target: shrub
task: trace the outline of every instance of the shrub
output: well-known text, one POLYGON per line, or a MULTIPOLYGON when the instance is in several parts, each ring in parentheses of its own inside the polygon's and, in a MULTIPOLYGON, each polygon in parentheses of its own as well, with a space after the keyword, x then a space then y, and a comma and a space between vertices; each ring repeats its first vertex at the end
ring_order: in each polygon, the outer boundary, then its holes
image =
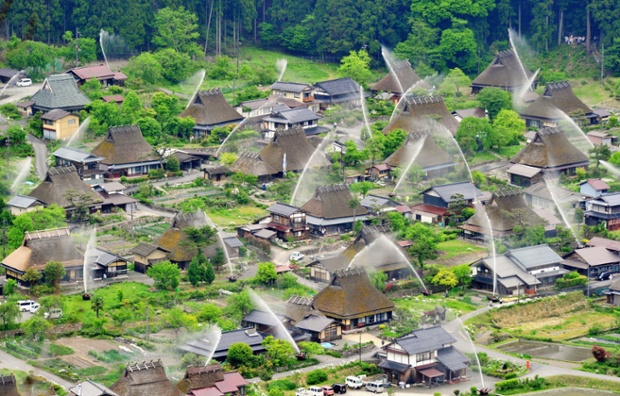
POLYGON ((310 372, 307 377, 307 381, 306 381, 308 385, 314 385, 327 381, 328 377, 327 373, 321 369, 317 369, 310 372))
POLYGON ((270 393, 271 395, 271 390, 274 389, 286 390, 291 391, 289 390, 294 390, 297 388, 297 384, 294 382, 290 380, 286 379, 282 379, 280 380, 276 380, 271 382, 267 385, 267 389, 270 393))

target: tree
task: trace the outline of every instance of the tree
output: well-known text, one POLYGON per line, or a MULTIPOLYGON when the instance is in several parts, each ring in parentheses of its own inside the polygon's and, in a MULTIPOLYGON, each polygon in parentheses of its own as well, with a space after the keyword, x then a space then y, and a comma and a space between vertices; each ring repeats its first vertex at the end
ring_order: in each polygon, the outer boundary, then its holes
POLYGON ((362 197, 366 197, 369 191, 375 187, 375 184, 371 182, 365 181, 363 182, 359 182, 353 183, 349 186, 352 191, 354 192, 362 195, 362 197))
POLYGON ((31 285, 35 285, 42 279, 43 275, 38 270, 33 267, 30 267, 23 276, 22 279, 26 282, 27 282, 31 285))
POLYGON ((213 266, 219 270, 225 263, 226 259, 224 251, 221 247, 217 247, 215 252, 215 256, 211 257, 210 261, 213 266))
POLYGON ((233 343, 228 350, 227 355, 226 361, 232 366, 236 368, 242 366, 246 365, 253 360, 253 353, 252 348, 248 345, 239 341, 238 343, 233 343))
POLYGON ((272 362, 275 367, 286 366, 290 361, 294 359, 295 352, 292 346, 288 341, 281 339, 276 339, 270 335, 265 338, 262 342, 262 345, 266 347, 266 352, 267 356, 272 362))
POLYGON ((264 284, 272 284, 277 278, 277 274, 275 269, 275 265, 271 262, 263 262, 258 264, 258 268, 256 277, 257 281, 258 281, 264 284))
POLYGON ((198 286, 203 277, 203 269, 199 260, 196 255, 190 262, 187 272, 189 282, 195 287, 198 286))
POLYGON ((103 312, 104 306, 104 298, 98 295, 94 295, 91 301, 91 309, 95 312, 97 319, 101 315, 99 315, 102 310, 103 312))
POLYGON ((16 124, 13 124, 8 127, 5 133, 8 137, 10 141, 11 146, 15 146, 27 143, 26 142, 27 132, 23 128, 16 124))
POLYGON ((229 297, 229 307, 232 311, 233 316, 238 316, 242 317, 248 314, 254 307, 254 305, 247 290, 244 290, 229 297))
POLYGON ((388 279, 388 276, 382 271, 378 271, 371 274, 370 278, 372 285, 380 291, 383 292, 386 290, 386 283, 388 279))
POLYGON ((26 40, 20 43, 12 49, 6 54, 6 59, 9 65, 14 68, 20 70, 30 69, 32 71, 28 74, 32 77, 37 77, 41 76, 44 69, 53 63, 55 55, 55 49, 52 47, 40 42, 26 40))
POLYGON ((353 223, 357 222, 356 221, 356 212, 357 210, 360 206, 360 201, 358 198, 354 197, 348 202, 348 207, 353 210, 353 223))
POLYGON ((128 64, 124 70, 127 72, 128 76, 132 78, 132 83, 139 85, 145 84, 149 85, 153 85, 162 79, 163 70, 161 65, 158 61, 150 52, 142 52, 139 56, 131 58, 128 64))
POLYGON ((0 321, 2 324, 2 328, 6 330, 12 327, 21 316, 21 312, 15 300, 10 300, 0 305, 0 321))
POLYGON ((173 155, 169 155, 166 162, 166 167, 169 172, 178 172, 180 169, 180 163, 177 157, 173 155))
POLYGON ((511 110, 512 104, 510 93, 500 88, 485 88, 480 91, 476 97, 482 107, 488 111, 489 118, 493 121, 502 109, 511 110))
POLYGON ((81 88, 82 90, 90 100, 97 100, 102 98, 103 94, 101 83, 95 78, 91 78, 84 83, 81 88))
POLYGON ((63 309, 64 305, 64 302, 61 296, 55 295, 51 295, 43 297, 39 300, 42 312, 49 312, 53 309, 63 309))
POLYGON ((117 325, 117 326, 121 326, 126 322, 132 319, 132 313, 130 309, 124 308, 119 308, 121 309, 117 309, 111 314, 112 318, 117 325))
POLYGON ((25 337, 31 340, 36 341, 40 341, 48 330, 52 329, 52 325, 45 319, 39 316, 33 316, 21 325, 24 332, 25 337))
POLYGON ((458 280, 454 272, 447 268, 444 267, 439 269, 438 273, 433 277, 432 282, 433 284, 445 287, 447 291, 458 285, 458 280))
POLYGON ((611 156, 611 152, 610 147, 604 144, 600 144, 602 145, 597 145, 588 150, 589 155, 591 159, 595 161, 598 169, 600 166, 600 162, 609 160, 611 156))
POLYGON ((172 263, 169 261, 164 261, 154 265, 147 270, 147 275, 153 279, 156 288, 162 290, 174 290, 179 285, 180 277, 180 270, 177 265, 172 263))
POLYGON ((613 165, 617 167, 620 167, 620 151, 617 151, 613 153, 609 159, 609 162, 613 165))
POLYGON ((198 54, 201 52, 194 40, 199 37, 197 21, 197 16, 182 6, 176 9, 169 7, 161 8, 155 16, 154 25, 156 33, 152 40, 155 45, 161 48, 171 48, 178 52, 182 52, 190 54, 198 54))
POLYGON ((353 141, 350 140, 345 143, 346 151, 343 157, 344 162, 349 165, 357 166, 358 162, 363 161, 367 159, 367 152, 364 150, 359 150, 353 141))
POLYGON ((463 289, 471 282, 472 276, 471 267, 467 264, 462 264, 452 268, 452 271, 456 277, 460 285, 462 285, 463 289))
POLYGON ((228 167, 229 166, 233 164, 237 159, 237 155, 233 153, 225 152, 226 153, 222 153, 219 159, 222 164, 228 167))
POLYGON ((133 123, 139 116, 142 110, 142 105, 140 99, 137 94, 134 90, 129 90, 126 95, 121 106, 121 112, 124 118, 128 122, 133 123))
POLYGON ((178 339, 178 334, 181 329, 191 330, 197 327, 198 325, 196 318, 193 316, 185 313, 180 307, 175 307, 168 310, 164 316, 164 320, 166 327, 171 328, 175 331, 176 336, 178 339))
POLYGON ((465 117, 459 124, 455 138, 457 142, 465 154, 472 155, 481 150, 490 144, 489 137, 491 134, 492 129, 488 120, 479 118, 469 117, 465 117))
POLYGON ((525 121, 519 117, 518 113, 512 110, 501 109, 493 121, 493 129, 496 133, 493 143, 500 150, 502 146, 518 144, 519 140, 523 135, 522 135, 526 128, 525 121))
POLYGON ((197 319, 201 321, 201 322, 214 323, 222 316, 222 311, 219 307, 212 303, 208 303, 203 305, 197 315, 197 319))
POLYGON ((471 80, 462 70, 457 67, 451 70, 439 87, 439 93, 443 96, 456 95, 460 92, 460 88, 467 87, 471 86, 471 80))
POLYGON ((192 62, 190 56, 186 53, 179 52, 173 48, 166 48, 156 52, 154 55, 162 67, 162 74, 165 79, 173 83, 177 83, 189 77, 192 71, 192 62))
POLYGON ((57 290, 60 282, 64 277, 66 275, 66 271, 62 263, 55 261, 51 261, 44 267, 44 273, 45 281, 49 283, 53 288, 57 290))
POLYGON ((358 50, 360 51, 351 50, 348 56, 343 57, 341 60, 341 64, 338 70, 344 76, 350 77, 361 85, 364 85, 369 82, 372 77, 372 73, 370 69, 370 57, 365 49, 358 50))
POLYGON ((436 251, 437 245, 442 239, 441 235, 434 229, 422 223, 417 222, 407 228, 405 232, 405 238, 414 242, 413 243, 409 250, 410 254, 414 257, 416 257, 421 267, 423 267, 423 262, 426 260, 431 260, 437 258, 437 253, 436 251))
POLYGON ((459 66, 465 71, 469 73, 475 72, 477 63, 477 59, 476 52, 478 47, 472 30, 464 27, 451 28, 443 30, 441 35, 440 44, 438 49, 442 55, 447 67, 454 67, 459 66))

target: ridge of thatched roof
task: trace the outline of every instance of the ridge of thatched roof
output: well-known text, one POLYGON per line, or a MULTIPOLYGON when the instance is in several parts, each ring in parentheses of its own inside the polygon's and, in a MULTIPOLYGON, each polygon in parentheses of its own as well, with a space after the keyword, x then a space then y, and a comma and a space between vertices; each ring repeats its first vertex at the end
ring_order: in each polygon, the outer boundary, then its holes
POLYGON ((380 313, 394 311, 395 304, 372 285, 365 270, 361 268, 352 268, 335 271, 329 285, 322 289, 314 298, 314 307, 329 317, 340 319, 346 319, 366 316, 375 313, 380 313))
POLYGON ((161 360, 128 364, 122 373, 121 378, 109 388, 120 396, 152 396, 156 395, 177 396, 183 396, 182 392, 167 378, 163 364, 161 360))
POLYGON ((401 129, 407 132, 413 132, 422 129, 428 128, 429 122, 436 121, 455 135, 459 124, 448 110, 442 97, 438 96, 424 96, 422 97, 406 97, 404 101, 404 107, 403 111, 397 114, 392 120, 382 131, 386 134, 397 129, 401 129))
POLYGON ((332 185, 319 186, 310 200, 303 205, 300 209, 315 217, 327 219, 367 215, 368 213, 367 209, 362 206, 358 203, 355 208, 350 208, 349 203, 354 199, 349 189, 345 184, 336 184, 332 185))
POLYGON ((191 117, 195 120, 196 125, 207 126, 212 126, 226 124, 236 122, 243 120, 243 116, 238 113, 226 100, 223 95, 221 89, 218 88, 210 90, 204 91, 199 91, 194 97, 191 104, 181 113, 180 117, 191 117))
POLYGON ((65 209, 73 208, 76 205, 71 201, 77 195, 84 195, 87 199, 86 205, 89 206, 103 202, 102 197, 96 193, 81 180, 74 165, 64 167, 55 167, 49 169, 44 180, 28 195, 48 205, 55 204, 65 209))
POLYGON ((242 151, 239 155, 237 159, 229 168, 232 172, 237 172, 259 176, 268 176, 275 175, 279 172, 270 165, 270 164, 263 160, 260 154, 247 151, 242 151))
POLYGON ((201 228, 210 225, 209 221, 205 213, 200 209, 193 212, 180 212, 175 215, 172 225, 172 227, 182 229, 190 227, 197 228, 201 228))
POLYGON ((383 162, 393 167, 406 166, 411 159, 412 152, 414 147, 421 139, 425 139, 415 160, 416 164, 420 165, 423 169, 440 165, 454 163, 452 157, 435 143, 431 130, 417 130, 410 133, 403 144, 383 162))
POLYGON ((2 260, 2 265, 22 273, 26 272, 28 268, 33 267, 38 270, 43 270, 46 264, 51 261, 57 261, 61 263, 66 267, 81 265, 83 262, 83 256, 76 248, 72 239, 68 228, 55 229, 26 232, 21 246, 2 260))
POLYGON ((583 166, 588 164, 589 158, 574 146, 570 142, 562 129, 558 127, 547 127, 536 132, 535 136, 529 144, 512 158, 511 162, 545 169, 563 167, 570 165, 579 165, 583 166))
POLYGON ((420 88, 429 89, 429 85, 416 74, 408 60, 403 60, 394 62, 393 67, 393 72, 389 71, 384 77, 372 86, 372 91, 377 91, 390 92, 403 95, 406 91, 417 83, 420 88))
POLYGON ((221 365, 217 364, 210 364, 212 365, 193 367, 188 367, 183 379, 177 384, 177 388, 184 393, 189 393, 189 391, 193 390, 206 388, 214 386, 216 382, 225 380, 221 365))
POLYGON ((514 89, 523 86, 526 82, 524 78, 530 79, 533 75, 529 70, 525 69, 526 77, 524 75, 519 60, 511 48, 508 50, 498 52, 489 66, 472 81, 472 86, 495 87, 505 89, 514 89))
POLYGON ((592 114, 592 109, 582 102, 574 93, 570 84, 566 80, 561 82, 551 83, 547 84, 544 93, 535 100, 532 104, 522 111, 520 115, 527 118, 560 119, 564 117, 562 113, 569 115, 574 112, 580 110, 585 114, 592 114))
POLYGON ((124 126, 118 126, 110 127, 104 140, 93 149, 91 153, 104 158, 103 163, 109 165, 115 165, 160 160, 154 151, 153 147, 145 140, 138 125, 126 125, 124 126))
MULTIPOLYGON (((315 151, 315 147, 309 142, 302 127, 297 126, 289 129, 278 129, 270 143, 260 151, 260 155, 261 159, 269 164, 274 169, 278 172, 283 172, 284 158, 286 154, 286 171, 301 171, 305 168, 315 151)), ((322 164, 326 165, 328 161, 324 160, 322 164)))

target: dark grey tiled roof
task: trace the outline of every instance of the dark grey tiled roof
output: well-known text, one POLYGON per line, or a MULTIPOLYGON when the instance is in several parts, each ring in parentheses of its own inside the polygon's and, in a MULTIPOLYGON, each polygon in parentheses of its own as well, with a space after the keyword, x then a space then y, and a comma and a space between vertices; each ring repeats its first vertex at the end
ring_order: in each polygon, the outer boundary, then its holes
POLYGON ((31 100, 35 102, 35 107, 49 110, 58 108, 67 109, 80 109, 92 101, 81 92, 72 76, 68 74, 50 75, 45 81, 41 89, 32 96, 31 100))
POLYGON ((527 270, 543 266, 561 262, 562 258, 553 251, 547 244, 543 245, 533 246, 510 250, 507 254, 511 259, 527 270))
POLYGON ((237 238, 235 237, 226 237, 228 238, 223 238, 224 243, 225 243, 232 248, 235 248, 240 247, 245 245, 237 238))
POLYGON ((70 115, 70 113, 64 110, 60 109, 55 109, 46 113, 41 116, 41 119, 46 120, 55 121, 63 118, 69 115, 70 115))
POLYGON ((410 355, 419 353, 432 351, 441 349, 457 341, 440 326, 435 326, 428 328, 415 330, 404 336, 395 340, 395 342, 403 348, 410 355))
POLYGON ((19 195, 14 196, 11 200, 7 202, 7 205, 19 208, 24 208, 22 209, 28 208, 35 204, 37 202, 41 202, 37 199, 32 197, 19 195))
POLYGON ((355 81, 348 77, 338 79, 318 82, 314 85, 327 93, 332 96, 342 95, 354 93, 359 97, 360 87, 355 81))
MULTIPOLYGON (((274 321, 273 315, 267 312, 259 310, 254 309, 249 313, 242 319, 243 322, 260 324, 261 325, 274 326, 278 325, 274 321)), ((276 318, 281 322, 285 321, 285 317, 281 315, 275 314, 276 318)))
POLYGON ((77 149, 66 147, 61 147, 53 153, 54 156, 60 158, 80 163, 91 162, 99 162, 103 160, 103 157, 99 157, 94 155, 77 149))
POLYGON ((435 191, 446 202, 451 202, 455 200, 450 198, 457 194, 462 194, 464 200, 472 200, 479 196, 483 194, 470 182, 462 182, 458 183, 454 183, 432 187, 422 192, 435 191))
POLYGON ((142 242, 131 250, 131 253, 138 254, 142 256, 147 256, 156 250, 157 250, 158 247, 152 244, 142 242))
POLYGON ((467 364, 471 361, 454 348, 455 347, 450 346, 439 350, 437 356, 437 360, 440 362, 450 370, 452 371, 456 371, 467 368, 467 364))
POLYGON ((290 124, 296 124, 308 121, 312 121, 321 119, 322 117, 305 107, 301 107, 299 108, 289 109, 280 111, 269 116, 264 118, 264 121, 282 122, 283 120, 290 124))
POLYGON ((288 82, 284 82, 276 81, 272 86, 272 90, 276 90, 286 92, 290 92, 297 93, 309 88, 309 85, 301 83, 288 82))
POLYGON ((281 215, 288 216, 300 210, 299 207, 297 207, 283 203, 281 203, 277 202, 266 209, 270 212, 281 215))
POLYGON ((322 331, 334 322, 334 320, 326 317, 314 315, 310 315, 301 321, 294 326, 303 330, 308 330, 314 332, 320 332, 322 331))

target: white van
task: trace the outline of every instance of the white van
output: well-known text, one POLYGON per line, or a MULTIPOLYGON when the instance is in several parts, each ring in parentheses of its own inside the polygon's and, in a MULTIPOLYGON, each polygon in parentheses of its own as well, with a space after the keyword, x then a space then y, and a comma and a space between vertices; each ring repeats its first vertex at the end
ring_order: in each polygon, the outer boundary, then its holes
POLYGON ((37 308, 38 310, 38 305, 35 301, 31 300, 21 300, 16 302, 21 312, 31 311, 31 313, 34 308, 35 312, 37 308))
POLYGON ((307 393, 305 393, 309 396, 323 396, 323 391, 321 387, 315 386, 311 386, 307 389, 307 393))
POLYGON ((363 381, 359 378, 355 376, 348 376, 345 381, 346 386, 353 389, 359 389, 363 387, 363 381))
POLYGON ((379 381, 374 381, 366 384, 366 390, 371 392, 378 393, 382 393, 384 389, 384 385, 383 382, 379 381))

